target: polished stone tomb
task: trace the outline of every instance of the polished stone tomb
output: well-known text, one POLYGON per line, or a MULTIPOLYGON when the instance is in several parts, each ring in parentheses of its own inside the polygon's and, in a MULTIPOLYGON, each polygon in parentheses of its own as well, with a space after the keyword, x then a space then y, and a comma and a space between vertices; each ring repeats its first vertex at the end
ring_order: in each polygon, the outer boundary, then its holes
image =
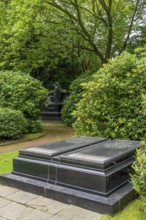
POLYGON ((131 165, 134 161, 133 155, 136 149, 140 146, 140 142, 136 141, 116 140, 108 140, 104 138, 81 137, 77 137, 66 140, 30 148, 24 150, 20 150, 19 155, 14 161, 13 173, 1 175, 0 182, 48 197, 71 204, 75 204, 88 209, 99 212, 112 214, 122 209, 131 199, 135 197, 135 194, 129 181, 130 179, 129 173, 131 170, 131 165))

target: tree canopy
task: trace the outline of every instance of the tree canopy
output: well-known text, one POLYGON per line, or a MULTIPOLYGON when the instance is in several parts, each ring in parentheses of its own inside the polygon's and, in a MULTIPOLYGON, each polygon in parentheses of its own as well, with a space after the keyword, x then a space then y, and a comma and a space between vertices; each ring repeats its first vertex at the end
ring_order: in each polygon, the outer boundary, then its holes
POLYGON ((106 63, 109 58, 116 52, 120 53, 125 50, 128 43, 130 39, 130 36, 134 30, 135 31, 138 21, 142 19, 139 15, 139 11, 143 2, 140 0, 122 0, 124 1, 116 0, 91 0, 93 1, 71 0, 60 1, 52 0, 48 0, 47 3, 57 10, 54 12, 60 12, 64 15, 74 31, 84 40, 87 44, 86 46, 81 43, 80 47, 86 50, 94 52, 100 59, 102 63, 106 63))
POLYGON ((84 71, 88 70, 90 68, 97 68, 100 64, 107 63, 110 58, 123 52, 132 41, 136 44, 133 36, 136 36, 143 41, 144 36, 142 28, 144 27, 145 0, 89 0, 85 1, 81 0, 36 0, 32 1, 26 0, 0 0, 0 15, 1 13, 0 23, 1 28, 0 35, 0 69, 19 69, 23 71, 35 72, 36 75, 45 68, 44 74, 52 68, 57 67, 61 60, 68 60, 71 64, 75 60, 81 64, 84 71))

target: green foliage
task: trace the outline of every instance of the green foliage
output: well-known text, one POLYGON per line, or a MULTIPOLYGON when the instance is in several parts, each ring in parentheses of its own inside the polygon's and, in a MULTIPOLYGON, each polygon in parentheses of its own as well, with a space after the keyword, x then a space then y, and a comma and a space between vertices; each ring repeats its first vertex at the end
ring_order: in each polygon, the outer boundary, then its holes
POLYGON ((0 108, 0 139, 10 139, 8 138, 15 139, 21 137, 24 132, 26 128, 26 121, 21 111, 8 108, 0 108))
POLYGON ((146 58, 146 43, 144 46, 136 49, 135 52, 138 58, 146 58))
POLYGON ((68 89, 71 82, 76 78, 83 72, 80 62, 76 59, 74 59, 70 57, 64 59, 60 58, 56 63, 57 64, 51 65, 51 63, 49 61, 42 66, 32 70, 30 73, 32 76, 42 81, 44 86, 49 89, 53 89, 53 86, 54 82, 59 82, 59 83, 61 86, 61 88, 68 89))
MULTIPOLYGON (((144 23, 143 19, 145 11, 143 6, 144 4, 142 0, 131 1, 127 0, 121 1, 113 0, 109 1, 105 0, 85 1, 80 0, 76 1, 71 1, 67 0, 63 2, 54 0, 44 1, 37 0, 33 1, 27 0, 12 0, 8 1, 0 0, 0 64, 0 68, 4 70, 19 70, 28 72, 48 85, 54 76, 60 80, 61 85, 66 87, 70 81, 77 77, 78 70, 77 72, 75 61, 79 64, 81 64, 84 71, 94 68, 100 63, 104 63, 108 61, 108 59, 114 56, 115 52, 121 53, 126 47, 129 41, 131 41, 131 33, 139 33, 139 38, 141 38, 140 24, 144 23), (62 64, 67 65, 69 59, 70 70, 66 70, 62 68, 62 64)), ((142 38, 144 38, 146 34, 142 34, 142 38)))
POLYGON ((142 202, 142 206, 140 210, 146 214, 146 143, 143 142, 142 147, 141 145, 140 149, 137 149, 136 154, 136 160, 132 166, 135 172, 132 176, 131 174, 131 179, 133 186, 134 190, 139 194, 142 202))
POLYGON ((38 120, 41 109, 42 108, 47 96, 47 90, 42 87, 41 83, 37 80, 33 78, 28 74, 23 73, 21 72, 1 71, 0 74, 0 106, 2 107, 9 108, 17 110, 20 110, 23 114, 27 121, 27 128, 30 133, 31 130, 34 131, 35 130, 34 125, 35 124, 37 125, 36 128, 40 129, 39 123, 33 121, 38 120), (32 121, 33 125, 31 129, 31 125, 30 121, 32 121))
POLYGON ((72 126, 74 119, 72 114, 75 109, 76 111, 76 106, 78 102, 79 102, 82 97, 83 88, 82 88, 81 84, 90 81, 92 79, 92 75, 88 74, 82 74, 82 75, 78 77, 78 78, 74 80, 70 86, 70 94, 66 99, 64 103, 64 105, 61 112, 62 118, 65 124, 69 126, 72 126))
MULTIPOLYGON (((136 152, 136 159, 132 167, 134 170, 135 172, 132 176, 131 174, 131 179, 133 186, 133 187, 135 190, 140 196, 142 204, 142 206, 140 210, 146 214, 146 142, 143 141, 141 146, 136 152)), ((146 96, 144 93, 142 97, 143 99, 143 103, 142 101, 143 107, 144 114, 146 114, 146 96)))
POLYGON ((39 119, 35 120, 29 119, 27 121, 27 132, 30 132, 35 133, 42 130, 43 128, 42 121, 39 119))
POLYGON ((108 64, 103 66, 94 76, 93 80, 88 83, 84 84, 84 93, 81 100, 78 105, 78 109, 74 113, 76 120, 74 126, 78 134, 83 135, 99 136, 111 138, 134 139, 141 139, 146 132, 146 117, 142 111, 142 91, 146 89, 146 58, 137 59, 135 55, 131 55, 125 52, 120 56, 112 60, 110 60, 108 64))
POLYGON ((146 94, 142 94, 143 101, 142 105, 143 104, 144 113, 146 114, 146 94))
MULTIPOLYGON (((143 5, 141 0, 132 1, 126 0, 122 1, 112 0, 108 1, 103 0, 85 1, 80 0, 76 1, 71 1, 67 0, 63 2, 54 0, 49 0, 48 3, 54 12, 55 16, 60 15, 61 19, 57 22, 64 22, 64 18, 68 24, 66 28, 67 28, 68 32, 72 29, 72 36, 77 35, 76 38, 82 40, 78 42, 79 46, 85 50, 92 52, 100 59, 102 63, 106 63, 109 58, 113 56, 114 52, 118 52, 121 53, 126 47, 131 38, 130 37, 131 33, 135 31, 135 29, 139 30, 137 26, 138 26, 136 21, 142 21, 144 13, 140 6, 143 5), (141 16, 139 15, 138 11, 141 11, 141 16)), ((51 20, 54 22, 56 21, 53 15, 51 20)))
POLYGON ((62 87, 67 88, 71 81, 75 79, 80 73, 79 69, 81 69, 80 60, 78 56, 76 47, 74 47, 75 41, 73 36, 71 37, 67 36, 66 23, 58 24, 60 16, 56 17, 55 23, 51 22, 51 20, 54 16, 54 13, 50 11, 50 6, 48 6, 46 2, 38 0, 33 1, 23 0, 18 1, 14 0, 9 1, 7 6, 0 0, 1 5, 3 5, 2 11, 1 16, 0 22, 3 21, 1 26, 0 39, 0 69, 7 70, 9 69, 17 71, 20 70, 23 72, 28 72, 37 79, 41 80, 46 88, 50 88, 50 85, 54 83, 55 81, 59 81, 62 87))

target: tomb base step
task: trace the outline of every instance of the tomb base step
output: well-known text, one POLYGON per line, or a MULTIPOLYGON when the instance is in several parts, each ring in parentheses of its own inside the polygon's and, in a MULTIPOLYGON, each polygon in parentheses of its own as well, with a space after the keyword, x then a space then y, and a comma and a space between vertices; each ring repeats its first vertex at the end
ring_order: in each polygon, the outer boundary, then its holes
POLYGON ((57 121, 58 122, 62 122, 62 119, 58 117, 46 117, 42 116, 44 117, 41 116, 41 120, 46 121, 53 121, 51 122, 57 121))
POLYGON ((7 173, 9 174, 4 174, 0 176, 0 184, 2 184, 17 188, 25 191, 33 193, 62 202, 69 204, 75 205, 93 211, 98 212, 102 214, 108 214, 112 215, 121 210, 133 199, 137 196, 136 195, 130 183, 128 183, 112 194, 108 197, 104 197, 84 192, 77 190, 72 189, 62 186, 55 185, 45 182, 32 179, 21 176, 18 176, 11 173, 7 173))

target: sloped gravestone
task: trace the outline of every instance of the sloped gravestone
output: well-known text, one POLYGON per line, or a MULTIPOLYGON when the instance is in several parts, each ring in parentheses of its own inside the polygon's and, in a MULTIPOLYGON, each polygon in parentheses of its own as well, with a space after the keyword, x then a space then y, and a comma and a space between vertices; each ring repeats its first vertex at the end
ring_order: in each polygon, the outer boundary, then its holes
POLYGON ((5 174, 0 176, 0 183, 2 183, 22 189, 30 192, 35 193, 70 204, 78 205, 96 212, 113 214, 121 209, 131 200, 136 196, 129 181, 130 179, 129 173, 131 170, 131 165, 134 161, 133 155, 136 149, 140 146, 140 142, 136 141, 116 140, 108 140, 104 138, 80 137, 70 139, 23 150, 20 150, 19 155, 14 161, 14 168, 12 173, 5 174))

